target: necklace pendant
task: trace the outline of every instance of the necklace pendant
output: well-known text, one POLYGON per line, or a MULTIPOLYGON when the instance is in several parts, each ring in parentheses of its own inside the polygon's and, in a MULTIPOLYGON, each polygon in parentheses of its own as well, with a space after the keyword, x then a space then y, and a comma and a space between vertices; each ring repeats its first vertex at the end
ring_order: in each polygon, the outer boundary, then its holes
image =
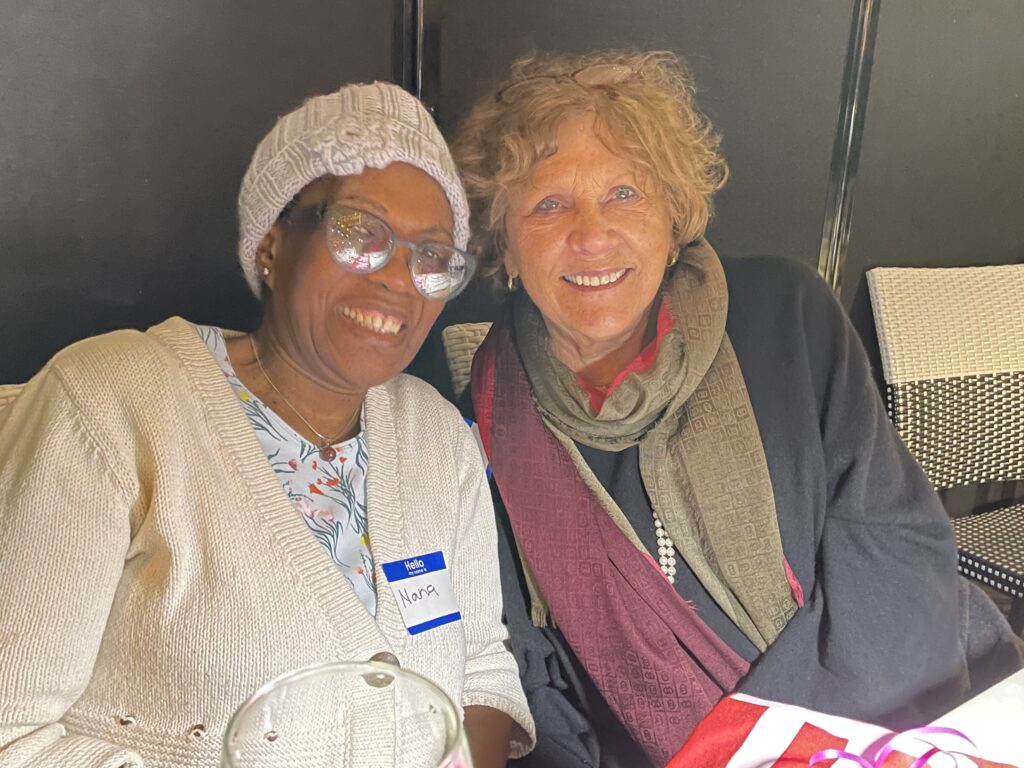
POLYGON ((330 445, 323 445, 319 450, 319 455, 322 460, 329 462, 334 461, 337 456, 337 451, 330 445))

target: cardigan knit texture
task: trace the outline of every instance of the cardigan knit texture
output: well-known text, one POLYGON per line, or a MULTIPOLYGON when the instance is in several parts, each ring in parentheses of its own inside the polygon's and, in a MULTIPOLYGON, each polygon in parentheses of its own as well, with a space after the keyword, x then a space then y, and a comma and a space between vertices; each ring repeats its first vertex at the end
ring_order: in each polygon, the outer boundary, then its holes
POLYGON ((61 351, 0 414, 0 671, 0 768, 117 768, 124 765, 158 768, 218 765, 221 740, 232 711, 263 682, 295 668, 330 660, 364 660, 384 650, 439 685, 458 706, 481 705, 504 711, 514 719, 513 755, 524 754, 533 744, 533 727, 502 622, 492 505, 477 444, 456 411, 425 383, 404 374, 366 393, 364 428, 369 446, 368 517, 380 595, 374 621, 319 542, 311 535, 284 492, 224 376, 190 323, 175 317, 145 333, 121 331, 87 340, 61 351), (410 637, 380 565, 439 550, 444 553, 463 620, 410 637))

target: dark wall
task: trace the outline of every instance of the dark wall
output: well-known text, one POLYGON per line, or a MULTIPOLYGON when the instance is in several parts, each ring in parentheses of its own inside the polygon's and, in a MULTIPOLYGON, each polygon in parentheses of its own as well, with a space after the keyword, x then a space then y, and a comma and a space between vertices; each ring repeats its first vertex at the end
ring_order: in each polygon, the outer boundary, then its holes
MULTIPOLYGON (((449 135, 466 107, 496 82, 512 60, 529 51, 570 51, 622 47, 673 50, 684 58, 696 77, 698 101, 723 136, 722 149, 732 169, 728 185, 719 193, 709 238, 721 254, 785 254, 812 265, 817 265, 823 212, 853 0, 762 2, 746 0, 634 0, 628 3, 608 0, 525 0, 509 3, 475 0, 444 0, 441 24, 438 118, 449 135)), ((445 312, 439 324, 493 318, 498 309, 490 293, 474 287, 445 312)), ((441 358, 439 332, 434 332, 412 370, 443 390, 448 384, 446 373, 435 362, 441 358)))
POLYGON ((842 298, 873 355, 877 347, 864 275, 873 266, 956 266, 1024 262, 1024 4, 1017 0, 981 0, 967 4, 949 0, 883 0, 855 200, 842 298))
MULTIPOLYGON (((528 50, 581 50, 604 47, 668 48, 682 54, 696 75, 699 101, 719 128, 733 176, 721 194, 708 237, 722 254, 780 253, 817 266, 827 179, 854 1, 636 0, 630 3, 530 0, 513 3, 445 0, 441 39, 439 113, 443 126, 452 127, 463 109, 494 80, 513 58, 528 50)), ((865 270, 878 265, 950 266, 1024 261, 1024 5, 1020 0, 879 0, 881 10, 847 261, 842 274, 842 297, 877 366, 877 347, 864 278, 865 270)), ((489 319, 497 312, 493 298, 476 290, 442 316, 442 321, 489 319)), ((444 376, 424 365, 418 372, 447 387, 444 376)))
MULTIPOLYGON (((223 3, 199 0, 59 3, 49 0, 0 0, 0 359, 0 382, 26 379, 61 345, 117 326, 143 327, 172 314, 234 327, 246 327, 257 315, 235 263, 235 195, 251 150, 276 118, 311 93, 329 90, 343 81, 391 78, 394 3, 383 0, 223 3)), ((449 135, 468 104, 494 82, 512 59, 529 50, 580 50, 604 47, 670 48, 685 56, 696 76, 700 102, 718 126, 732 171, 710 230, 711 240, 723 254, 779 253, 816 265, 843 63, 854 0, 753 2, 738 0, 518 0, 425 0, 440 18, 438 116, 449 135)), ((871 332, 862 274, 877 264, 946 265, 1021 261, 1024 252, 1024 6, 1019 0, 883 0, 843 296, 866 338, 871 332)), ((446 309, 442 322, 492 318, 497 308, 489 295, 477 288, 446 309)), ((446 388, 436 333, 413 369, 446 388)))
POLYGON ((446 0, 441 47, 440 119, 446 127, 454 124, 465 107, 502 73, 512 59, 531 49, 550 51, 621 47, 669 49, 681 55, 694 71, 700 103, 724 137, 722 147, 733 171, 729 182, 720 195, 710 237, 721 252, 734 254, 783 253, 816 264, 821 231, 821 222, 847 37, 853 5, 851 1, 791 0, 787 2, 750 2, 746 0, 635 0, 629 3, 586 0, 524 0, 514 3, 446 0))
POLYGON ((278 116, 297 106, 306 95, 332 90, 344 81, 390 79, 393 5, 379 0, 226 3, 213 0, 75 0, 4 0, 0 5, 0 296, 0 383, 27 379, 52 353, 70 341, 118 327, 144 327, 173 314, 237 328, 252 323, 257 310, 237 269, 235 200, 242 175, 256 144, 278 116))

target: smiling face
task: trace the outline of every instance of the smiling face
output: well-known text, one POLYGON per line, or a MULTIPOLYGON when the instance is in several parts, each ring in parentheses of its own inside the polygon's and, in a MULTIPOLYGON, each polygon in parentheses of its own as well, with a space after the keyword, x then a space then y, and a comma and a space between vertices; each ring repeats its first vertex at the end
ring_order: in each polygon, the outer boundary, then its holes
POLYGON ((650 189, 634 163, 613 151, 602 137, 591 112, 565 119, 556 133, 557 152, 537 163, 525 188, 513 196, 506 221, 508 247, 504 259, 508 274, 521 277, 523 287, 543 315, 555 357, 578 373, 599 362, 612 360, 623 367, 640 351, 648 319, 663 279, 674 239, 669 209, 650 189))
POLYGON ((278 221, 264 239, 257 254, 257 270, 267 268, 264 324, 279 356, 310 380, 333 390, 362 392, 391 378, 403 370, 416 354, 445 303, 424 298, 414 287, 408 268, 409 249, 399 245, 387 265, 372 273, 355 273, 340 266, 330 257, 324 225, 303 212, 338 202, 374 214, 389 224, 398 238, 414 242, 425 240, 452 243, 452 213, 443 189, 430 175, 411 165, 395 162, 383 169, 367 168, 360 176, 324 177, 308 185, 297 197, 290 221, 278 221))

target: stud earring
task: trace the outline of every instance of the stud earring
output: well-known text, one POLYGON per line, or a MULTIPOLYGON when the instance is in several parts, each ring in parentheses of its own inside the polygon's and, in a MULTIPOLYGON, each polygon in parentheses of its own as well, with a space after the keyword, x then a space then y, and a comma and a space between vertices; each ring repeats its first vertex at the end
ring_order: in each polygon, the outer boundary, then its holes
POLYGON ((668 263, 669 268, 673 267, 678 261, 680 256, 680 250, 676 249, 671 257, 669 258, 668 263))
POLYGON ((262 268, 262 273, 263 277, 268 277, 270 274, 270 269, 267 265, 262 268))

